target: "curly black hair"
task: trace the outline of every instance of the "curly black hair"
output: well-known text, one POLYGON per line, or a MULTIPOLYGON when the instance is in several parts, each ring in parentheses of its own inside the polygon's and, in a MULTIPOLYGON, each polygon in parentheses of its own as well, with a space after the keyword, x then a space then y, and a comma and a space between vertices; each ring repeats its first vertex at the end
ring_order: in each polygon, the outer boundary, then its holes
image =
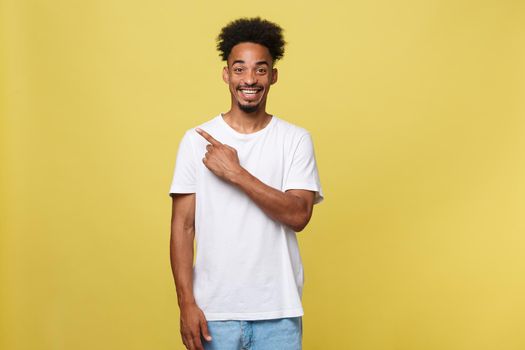
POLYGON ((217 48, 220 52, 219 56, 226 62, 233 47, 238 44, 244 42, 250 42, 260 44, 268 48, 274 62, 282 58, 284 54, 284 47, 286 43, 282 34, 283 29, 279 25, 259 17, 252 18, 240 18, 229 23, 224 27, 216 38, 217 44, 217 48))

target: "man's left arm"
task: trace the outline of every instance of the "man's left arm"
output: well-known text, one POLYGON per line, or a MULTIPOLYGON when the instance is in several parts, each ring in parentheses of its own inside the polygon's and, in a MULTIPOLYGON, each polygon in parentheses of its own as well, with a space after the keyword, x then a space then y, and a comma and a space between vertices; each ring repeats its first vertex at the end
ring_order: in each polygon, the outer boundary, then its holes
POLYGON ((236 186, 249 196, 267 215, 291 228, 296 232, 302 231, 309 221, 312 214, 315 195, 315 192, 309 190, 295 189, 291 189, 284 192, 267 185, 251 174, 240 165, 236 150, 230 146, 219 142, 201 128, 196 131, 207 140, 210 144, 206 146, 207 152, 202 160, 206 167, 216 175, 236 186))
POLYGON ((230 181, 248 195, 267 215, 291 228, 296 232, 302 231, 308 223, 312 215, 314 198, 315 193, 309 190, 293 189, 283 192, 265 184, 242 167, 238 175, 232 177, 230 181))

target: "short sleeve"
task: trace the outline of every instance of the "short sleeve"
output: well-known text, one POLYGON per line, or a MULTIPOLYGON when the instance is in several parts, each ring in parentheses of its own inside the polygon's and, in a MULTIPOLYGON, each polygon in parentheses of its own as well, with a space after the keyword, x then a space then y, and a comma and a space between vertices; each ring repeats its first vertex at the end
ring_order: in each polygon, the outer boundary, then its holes
POLYGON ((291 164, 286 176, 284 183, 283 191, 291 189, 302 189, 315 191, 314 204, 320 203, 324 198, 320 182, 312 139, 310 133, 306 133, 301 138, 293 155, 291 164))
POLYGON ((191 138, 188 132, 186 132, 180 142, 178 150, 171 184, 169 194, 176 193, 195 193, 196 189, 196 162, 191 138))

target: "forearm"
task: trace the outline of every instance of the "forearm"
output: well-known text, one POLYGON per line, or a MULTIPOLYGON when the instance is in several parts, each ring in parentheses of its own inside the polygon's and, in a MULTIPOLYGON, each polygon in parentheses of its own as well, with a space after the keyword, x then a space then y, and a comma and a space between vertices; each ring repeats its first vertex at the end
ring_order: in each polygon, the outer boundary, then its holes
POLYGON ((298 232, 304 228, 310 219, 311 212, 309 212, 307 202, 302 198, 276 189, 267 185, 251 174, 243 168, 239 173, 231 177, 231 182, 239 188, 246 194, 270 217, 288 226, 298 232))
POLYGON ((193 276, 193 250, 194 228, 189 228, 179 227, 173 224, 170 242, 170 258, 172 271, 174 278, 178 300, 179 307, 188 304, 195 303, 193 292, 192 278, 193 276))

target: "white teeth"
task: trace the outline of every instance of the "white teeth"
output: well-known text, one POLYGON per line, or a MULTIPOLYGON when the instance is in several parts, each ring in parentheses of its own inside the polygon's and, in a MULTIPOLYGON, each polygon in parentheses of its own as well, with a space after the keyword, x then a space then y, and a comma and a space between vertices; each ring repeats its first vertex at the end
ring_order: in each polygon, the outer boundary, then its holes
POLYGON ((241 90, 242 93, 247 94, 254 94, 258 92, 258 90, 241 90))

